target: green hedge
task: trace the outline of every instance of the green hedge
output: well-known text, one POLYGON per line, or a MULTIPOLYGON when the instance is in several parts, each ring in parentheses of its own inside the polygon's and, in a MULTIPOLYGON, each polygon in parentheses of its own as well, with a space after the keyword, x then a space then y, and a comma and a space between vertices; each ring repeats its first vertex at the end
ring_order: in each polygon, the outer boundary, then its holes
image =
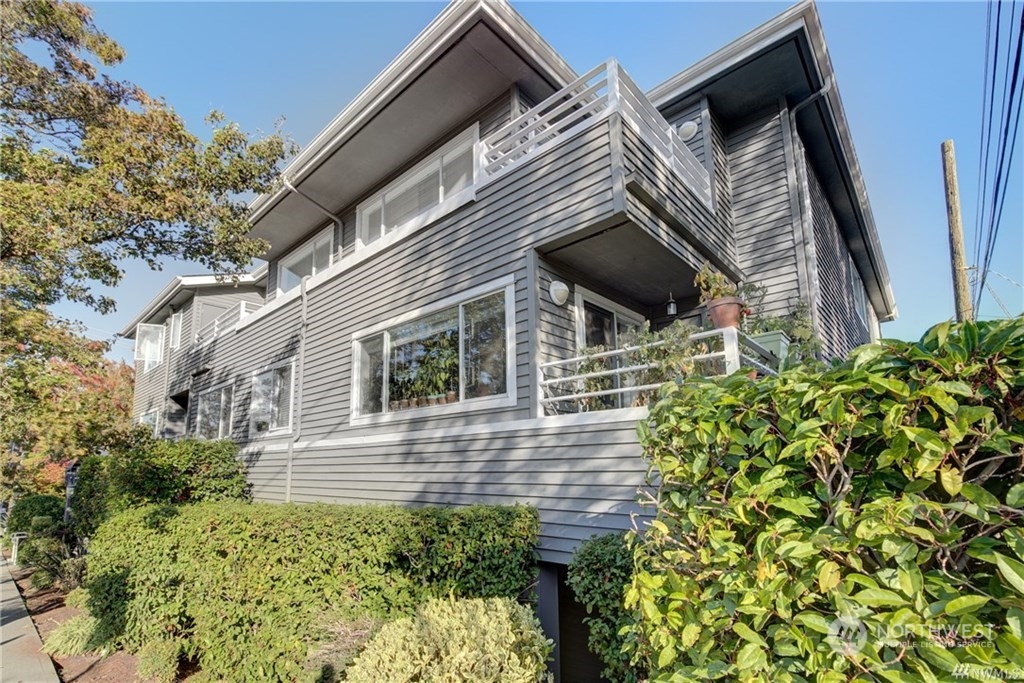
POLYGON ((148 506, 127 511, 103 524, 92 539, 88 561, 89 612, 98 621, 92 643, 108 643, 136 651, 147 645, 147 653, 174 651, 197 660, 205 673, 233 680, 293 680, 302 675, 304 662, 323 634, 322 627, 331 620, 370 616, 386 618, 412 613, 417 605, 430 598, 448 595, 475 597, 518 597, 528 592, 536 580, 534 550, 539 528, 537 511, 528 507, 405 508, 394 506, 347 506, 226 503, 171 507, 148 506), (158 640, 174 640, 179 646, 172 650, 151 645, 158 640))
POLYGON ((208 501, 247 499, 249 494, 244 465, 237 457, 238 446, 230 440, 206 440, 186 439, 175 441, 146 439, 127 451, 106 456, 90 456, 82 460, 71 505, 73 527, 79 536, 90 537, 104 520, 122 510, 148 504, 181 504, 208 501))
POLYGON ((640 432, 658 492, 657 515, 637 545, 637 570, 627 600, 636 611, 640 655, 652 665, 652 681, 897 681, 986 680, 1020 675, 1024 655, 1024 317, 998 322, 936 326, 917 343, 889 341, 857 348, 846 363, 822 372, 796 369, 755 383, 740 375, 717 381, 693 381, 668 386, 640 432))
POLYGON ((590 537, 580 545, 574 554, 567 571, 567 582, 577 601, 585 607, 587 615, 583 620, 588 629, 588 648, 605 664, 602 674, 609 683, 636 683, 646 678, 646 671, 643 666, 631 662, 630 647, 627 638, 628 628, 633 622, 632 613, 624 607, 624 594, 633 577, 633 555, 626 541, 625 532, 590 537))
POLYGON ((60 524, 63 520, 65 500, 57 496, 38 494, 22 496, 14 504, 9 514, 7 529, 8 535, 15 532, 34 532, 33 520, 37 518, 49 518, 48 526, 60 524))

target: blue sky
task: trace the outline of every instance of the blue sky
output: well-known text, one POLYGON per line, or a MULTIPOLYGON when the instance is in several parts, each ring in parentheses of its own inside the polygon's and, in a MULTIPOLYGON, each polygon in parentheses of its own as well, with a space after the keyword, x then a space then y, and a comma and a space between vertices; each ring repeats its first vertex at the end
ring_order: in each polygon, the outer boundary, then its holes
MULTIPOLYGON (((986 7, 984 3, 822 2, 818 4, 824 31, 893 282, 901 319, 883 326, 883 336, 916 340, 929 325, 954 316, 939 143, 950 137, 956 141, 968 256, 973 254, 986 7)), ((200 135, 205 114, 215 107, 250 131, 270 131, 282 116, 285 130, 301 145, 310 140, 433 19, 444 3, 174 2, 111 2, 94 4, 96 24, 125 46, 127 57, 113 75, 141 84, 151 95, 164 96, 200 135)), ((580 74, 608 57, 616 57, 642 88, 649 89, 787 8, 787 3, 512 2, 516 8, 580 74)), ((174 275, 198 272, 194 264, 168 263, 162 272, 151 273, 144 265, 127 264, 125 281, 114 293, 119 311, 106 317, 67 303, 54 308, 58 315, 83 321, 92 337, 109 338, 137 313, 174 275)), ((1021 152, 1018 148, 993 270, 1018 283, 1024 282, 1021 152)), ((1024 312, 1024 291, 994 274, 989 281, 1010 313, 1024 312)), ((978 317, 996 317, 1003 313, 993 297, 986 293, 978 317)), ((131 357, 132 343, 123 339, 115 344, 112 357, 131 357)))

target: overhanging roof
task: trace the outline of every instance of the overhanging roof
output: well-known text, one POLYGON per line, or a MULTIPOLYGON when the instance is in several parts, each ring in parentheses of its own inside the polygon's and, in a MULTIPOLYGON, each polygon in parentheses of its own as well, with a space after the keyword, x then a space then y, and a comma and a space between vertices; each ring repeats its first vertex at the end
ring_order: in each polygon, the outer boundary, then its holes
POLYGON ((129 339, 134 338, 137 326, 150 320, 167 307, 178 307, 191 297, 197 289, 238 285, 256 285, 266 278, 268 267, 264 263, 251 273, 236 277, 223 275, 204 275, 178 276, 172 279, 117 335, 129 339))
POLYGON ((251 206, 252 236, 267 239, 272 245, 265 258, 274 258, 304 234, 328 219, 316 204, 335 214, 379 185, 387 176, 438 139, 444 139, 482 108, 516 84, 532 98, 539 101, 576 78, 576 72, 503 0, 475 0, 452 3, 287 166, 282 176, 308 199, 284 186, 256 198, 251 206))
POLYGON ((796 122, 811 161, 828 195, 874 306, 882 321, 895 319, 897 312, 889 275, 841 100, 816 7, 812 0, 805 0, 649 91, 648 96, 660 110, 668 111, 700 95, 707 96, 716 114, 726 123, 741 123, 755 113, 778 105, 779 98, 784 97, 791 110, 831 83, 825 94, 798 112, 796 122))

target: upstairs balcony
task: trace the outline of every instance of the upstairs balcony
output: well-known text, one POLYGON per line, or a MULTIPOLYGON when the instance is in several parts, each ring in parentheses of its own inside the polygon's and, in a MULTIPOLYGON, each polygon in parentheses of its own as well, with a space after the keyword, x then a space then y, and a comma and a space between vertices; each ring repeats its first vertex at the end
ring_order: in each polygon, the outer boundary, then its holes
POLYGON ((526 112, 479 141, 477 148, 477 183, 485 184, 499 177, 530 158, 556 146, 589 127, 596 125, 613 114, 619 114, 624 122, 651 147, 688 189, 707 207, 712 207, 710 175, 697 158, 682 141, 674 128, 661 114, 615 60, 611 59, 588 72, 575 81, 526 112))
POLYGON ((260 307, 255 303, 243 301, 239 301, 216 318, 198 329, 193 338, 193 349, 201 347, 228 331, 233 330, 239 321, 252 313, 260 307))
POLYGON ((540 364, 540 401, 544 415, 549 416, 644 406, 656 401, 658 389, 666 382, 696 376, 712 377, 731 374, 743 368, 749 368, 753 376, 776 375, 779 368, 779 360, 773 353, 735 328, 728 327, 686 335, 682 338, 671 338, 609 350, 598 348, 579 356, 540 364))

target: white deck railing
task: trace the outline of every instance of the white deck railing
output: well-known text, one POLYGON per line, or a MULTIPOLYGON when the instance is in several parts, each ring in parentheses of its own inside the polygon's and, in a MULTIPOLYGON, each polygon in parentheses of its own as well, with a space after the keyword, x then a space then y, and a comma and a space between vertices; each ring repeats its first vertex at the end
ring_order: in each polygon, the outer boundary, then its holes
POLYGON ((236 304, 198 330, 194 335, 193 344, 197 347, 207 343, 226 331, 232 329, 240 320, 259 308, 257 304, 245 301, 241 301, 236 304))
POLYGON ((659 112, 615 60, 610 60, 593 69, 517 118, 477 142, 479 182, 485 183, 508 171, 530 156, 552 147, 602 120, 613 113, 619 113, 623 119, 675 172, 683 181, 707 206, 711 205, 710 177, 705 168, 679 137, 675 129, 659 112))
MULTIPOLYGON (((652 357, 650 350, 668 343, 663 341, 643 346, 633 346, 540 364, 541 403, 547 416, 646 405, 663 384, 674 379, 679 370, 670 368, 662 373, 662 362, 642 359, 652 357)), ((688 376, 714 376, 731 374, 742 368, 750 368, 762 375, 777 375, 778 361, 773 354, 736 329, 731 327, 693 334, 689 338, 690 352, 685 355, 688 376)))

